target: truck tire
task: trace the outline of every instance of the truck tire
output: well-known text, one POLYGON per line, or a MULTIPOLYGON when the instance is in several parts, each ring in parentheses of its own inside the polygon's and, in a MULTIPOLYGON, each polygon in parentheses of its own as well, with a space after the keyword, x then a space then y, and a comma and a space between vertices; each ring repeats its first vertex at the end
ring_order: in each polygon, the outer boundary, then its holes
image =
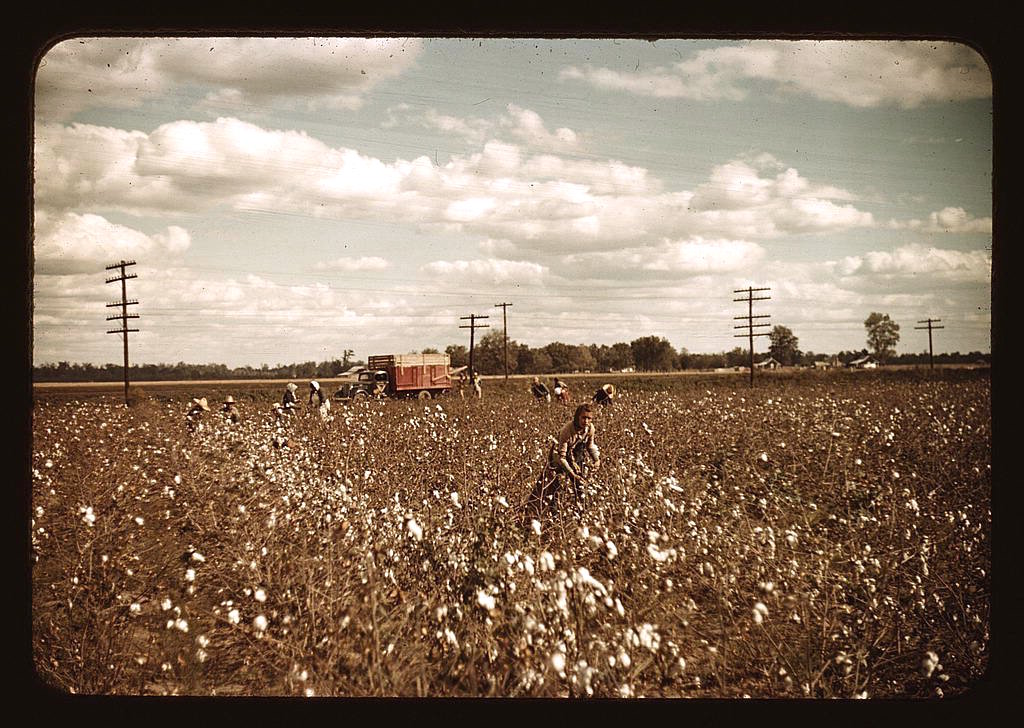
POLYGON ((420 400, 427 400, 431 398, 431 393, 426 390, 421 390, 416 397, 420 400))

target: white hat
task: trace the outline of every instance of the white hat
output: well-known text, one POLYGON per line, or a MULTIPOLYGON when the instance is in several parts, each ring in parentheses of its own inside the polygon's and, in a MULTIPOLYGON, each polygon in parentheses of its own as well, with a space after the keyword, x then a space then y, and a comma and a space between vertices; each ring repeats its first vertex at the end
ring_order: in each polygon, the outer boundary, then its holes
POLYGON ((204 396, 203 398, 193 398, 193 403, 200 406, 200 408, 204 410, 209 411, 207 400, 204 396))
POLYGON ((319 390, 320 386, 318 382, 314 380, 310 382, 310 387, 314 390, 319 390))
POLYGON ((293 392, 297 390, 297 385, 294 385, 296 384, 290 382, 285 386, 288 390, 293 392))
POLYGON ((616 390, 614 385, 609 383, 610 384, 604 384, 602 388, 605 392, 611 396, 615 395, 616 390))

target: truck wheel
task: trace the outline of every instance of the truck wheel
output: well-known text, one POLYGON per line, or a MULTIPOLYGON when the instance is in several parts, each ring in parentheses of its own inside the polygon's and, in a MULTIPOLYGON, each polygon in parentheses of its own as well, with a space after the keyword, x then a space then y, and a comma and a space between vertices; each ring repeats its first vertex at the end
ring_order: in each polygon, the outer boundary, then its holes
POLYGON ((426 390, 421 390, 416 397, 420 400, 427 400, 431 398, 430 392, 426 390))
POLYGON ((358 391, 353 395, 352 399, 355 401, 364 401, 368 399, 368 394, 364 391, 358 391))

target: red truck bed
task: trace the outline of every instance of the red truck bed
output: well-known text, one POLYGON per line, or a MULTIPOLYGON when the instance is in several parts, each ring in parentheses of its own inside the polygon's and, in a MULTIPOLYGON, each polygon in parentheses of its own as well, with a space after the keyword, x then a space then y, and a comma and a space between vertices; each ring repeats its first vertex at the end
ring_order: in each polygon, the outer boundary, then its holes
POLYGON ((381 369, 388 372, 391 384, 396 392, 449 389, 451 385, 450 372, 450 357, 446 354, 403 354, 399 355, 382 355, 369 357, 368 364, 369 369, 381 369))

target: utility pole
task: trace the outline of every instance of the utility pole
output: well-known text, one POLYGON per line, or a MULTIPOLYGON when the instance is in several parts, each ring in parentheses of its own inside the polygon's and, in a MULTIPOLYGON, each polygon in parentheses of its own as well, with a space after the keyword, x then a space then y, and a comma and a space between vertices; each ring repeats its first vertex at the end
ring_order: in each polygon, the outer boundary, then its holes
POLYGON ((921 330, 926 329, 928 330, 929 345, 929 361, 930 369, 934 369, 932 333, 933 329, 943 329, 945 326, 933 326, 933 324, 941 322, 941 319, 928 319, 916 322, 927 324, 927 326, 919 326, 913 328, 921 330))
POLYGON ((460 317, 460 320, 469 319, 470 325, 460 325, 460 328, 470 328, 469 369, 471 378, 475 372, 473 361, 474 341, 475 328, 489 328, 489 325, 476 323, 476 319, 485 319, 490 317, 485 316, 470 314, 472 315, 460 317))
POLYGON ((771 296, 764 296, 754 297, 752 293, 771 290, 767 287, 757 288, 749 287, 745 289, 736 289, 733 293, 747 293, 746 298, 736 298, 732 299, 739 302, 744 301, 748 302, 748 314, 744 316, 737 316, 733 319, 746 319, 748 323, 734 327, 734 329, 747 329, 747 334, 735 334, 734 337, 749 337, 749 356, 750 386, 753 387, 754 369, 753 336, 770 336, 767 332, 754 333, 754 328, 770 326, 768 322, 755 324, 754 319, 770 318, 770 315, 759 315, 755 316, 752 312, 752 303, 756 300, 769 300, 771 296))
POLYGON ((504 357, 504 376, 506 383, 508 379, 508 348, 507 325, 507 307, 511 306, 514 304, 502 302, 504 303, 495 304, 495 307, 503 307, 503 321, 504 357))
POLYGON ((138 305, 138 300, 128 300, 126 293, 126 280, 138 275, 126 273, 125 267, 135 265, 135 261, 126 261, 122 260, 118 263, 106 266, 106 270, 120 269, 120 275, 108 278, 105 283, 110 283, 120 281, 122 296, 121 301, 106 304, 106 307, 121 307, 121 314, 107 317, 106 321, 121 320, 121 329, 107 330, 106 334, 122 334, 123 340, 124 380, 124 392, 126 407, 129 403, 129 375, 128 332, 139 332, 139 328, 128 328, 128 319, 138 319, 138 314, 129 314, 127 309, 128 305, 138 305))

